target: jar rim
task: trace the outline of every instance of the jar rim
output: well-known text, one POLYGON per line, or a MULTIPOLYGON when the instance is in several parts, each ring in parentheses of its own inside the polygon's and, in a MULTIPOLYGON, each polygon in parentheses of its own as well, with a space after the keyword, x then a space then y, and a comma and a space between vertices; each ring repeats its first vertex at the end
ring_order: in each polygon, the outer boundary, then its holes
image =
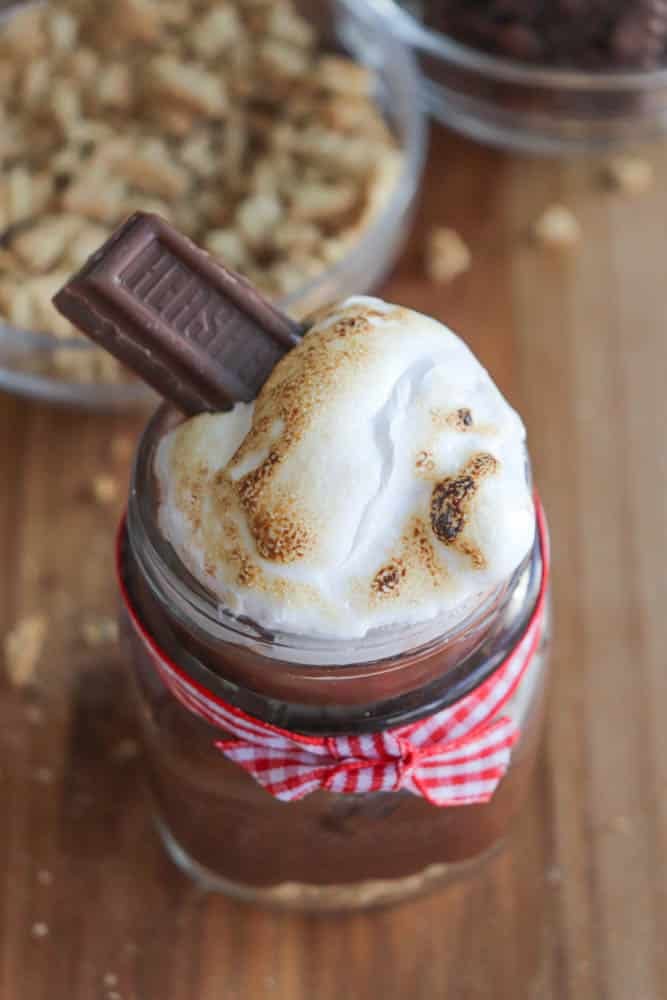
MULTIPOLYGON (((364 703, 342 704, 301 703, 251 689, 215 671, 180 644, 178 667, 204 689, 257 718, 300 732, 321 732, 323 727, 330 733, 348 732, 355 727, 360 732, 373 732, 413 722, 451 706, 476 689, 502 665, 528 632, 536 616, 543 616, 547 599, 549 568, 548 537, 544 513, 536 497, 536 516, 538 527, 534 545, 508 601, 479 642, 452 667, 444 670, 433 679, 395 695, 364 703)), ((127 573, 126 552, 129 545, 127 522, 123 518, 118 536, 117 553, 118 579, 127 612, 135 630, 150 647, 165 655, 156 639, 141 617, 134 600, 130 577, 127 573)), ((424 654, 437 654, 440 644, 435 641, 424 654)))

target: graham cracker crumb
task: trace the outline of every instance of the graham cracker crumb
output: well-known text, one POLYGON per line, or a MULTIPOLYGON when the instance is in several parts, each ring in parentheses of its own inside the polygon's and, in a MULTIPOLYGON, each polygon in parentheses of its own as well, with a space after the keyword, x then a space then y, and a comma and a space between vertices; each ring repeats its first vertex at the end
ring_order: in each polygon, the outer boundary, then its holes
POLYGON ((436 283, 448 283, 470 268, 472 256, 469 248, 458 233, 453 229, 445 227, 434 227, 429 231, 426 249, 426 269, 429 279, 436 283))
POLYGON ((101 474, 94 478, 92 484, 93 494, 97 502, 104 505, 113 503, 117 497, 118 491, 118 484, 114 478, 105 474, 101 474))
POLYGON ((38 662, 41 655, 47 631, 47 618, 41 614, 34 614, 19 621, 5 637, 3 646, 7 673, 11 684, 18 689, 28 686, 34 679, 38 662))
POLYGON ((37 873, 37 880, 40 885, 45 886, 50 886, 53 882, 53 876, 51 872, 47 869, 39 869, 37 873))
POLYGON ((117 986, 119 981, 117 975, 113 973, 109 972, 104 975, 103 980, 104 986, 111 989, 117 986))
POLYGON ((654 186, 655 174, 652 163, 642 158, 631 156, 616 156, 608 161, 604 169, 604 177, 608 184, 628 195, 638 195, 646 193, 654 186))
POLYGON ((534 226, 534 234, 538 242, 545 247, 557 249, 570 249, 580 242, 581 230, 579 222, 573 212, 566 206, 559 204, 554 204, 546 209, 536 222, 534 226))
MULTIPOLYGON (((96 5, 73 0, 54 0, 13 14, 0 33, 0 233, 21 224, 0 250, 0 317, 18 327, 69 340, 81 334, 52 307, 52 294, 129 214, 139 210, 156 212, 247 276, 269 297, 279 298, 325 272, 351 250, 382 211, 397 185, 403 153, 376 99, 377 73, 341 53, 335 53, 291 0, 123 0, 96 5), (50 293, 33 279, 56 281, 50 293)), ((100 349, 78 350, 67 342, 43 357, 29 357, 30 370, 77 383, 123 383, 135 377, 100 349)))
POLYGON ((35 939, 42 939, 48 936, 49 932, 49 927, 45 922, 39 921, 33 924, 31 930, 31 936, 35 939))

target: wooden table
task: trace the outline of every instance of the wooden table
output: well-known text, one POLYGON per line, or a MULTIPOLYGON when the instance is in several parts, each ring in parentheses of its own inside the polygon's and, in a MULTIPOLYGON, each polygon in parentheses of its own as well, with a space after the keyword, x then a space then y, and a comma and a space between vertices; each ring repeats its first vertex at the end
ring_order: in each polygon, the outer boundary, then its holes
POLYGON ((295 1000, 481 998, 548 1000, 654 1000, 667 994, 667 540, 665 531, 667 392, 665 221, 667 214, 667 149, 651 149, 659 181, 650 193, 634 198, 603 190, 596 162, 561 163, 511 158, 436 132, 417 226, 398 270, 384 290, 387 296, 443 318, 465 336, 527 420, 537 477, 551 520, 554 548, 555 643, 548 727, 530 801, 506 851, 473 880, 395 909, 340 917, 289 916, 203 895, 172 867, 156 841, 142 790, 120 654, 114 644, 85 645, 80 623, 115 611, 111 542, 128 470, 121 441, 141 427, 140 417, 94 417, 0 396, 0 541, 4 571, 0 580, 0 634, 34 611, 48 616, 49 635, 32 684, 20 690, 3 681, 0 703, 0 997, 4 1000, 295 1000), (425 280, 420 252, 430 224, 450 224, 462 233, 474 251, 471 272, 445 288, 425 280), (526 235, 535 217, 556 200, 573 207, 583 229, 581 245, 569 255, 537 248, 526 235), (107 505, 92 500, 91 481, 110 471, 122 485, 117 502, 107 505))

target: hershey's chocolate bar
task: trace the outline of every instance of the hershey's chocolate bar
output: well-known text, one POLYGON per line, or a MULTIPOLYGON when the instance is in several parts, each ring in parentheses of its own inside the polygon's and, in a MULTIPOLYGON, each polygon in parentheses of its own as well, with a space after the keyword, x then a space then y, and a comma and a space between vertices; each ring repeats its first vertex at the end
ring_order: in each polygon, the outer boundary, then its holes
POLYGON ((237 401, 253 400, 278 360, 298 342, 303 329, 264 299, 244 278, 219 263, 157 216, 139 213, 131 217, 94 255, 54 298, 54 304, 70 321, 186 413, 225 409, 237 401))

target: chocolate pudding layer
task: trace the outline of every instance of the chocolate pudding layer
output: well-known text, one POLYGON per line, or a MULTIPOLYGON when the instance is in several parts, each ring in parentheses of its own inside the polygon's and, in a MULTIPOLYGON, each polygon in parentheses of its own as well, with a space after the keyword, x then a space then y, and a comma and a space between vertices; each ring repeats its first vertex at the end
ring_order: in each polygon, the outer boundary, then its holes
MULTIPOLYGON (((139 714, 157 820, 172 856, 210 887, 269 902, 323 908, 386 902, 466 873, 472 859, 481 858, 504 838, 527 793, 538 747, 545 697, 546 635, 519 688, 506 710, 520 726, 521 733, 507 772, 489 803, 439 809, 409 792, 344 795, 321 791, 296 802, 284 803, 267 794, 244 770, 224 758, 213 745, 223 734, 185 709, 163 685, 140 638, 128 627, 134 665, 139 714)), ((167 654, 182 666, 191 663, 191 652, 164 627, 153 634, 167 654)), ((131 558, 125 558, 126 581, 145 623, 151 618, 149 593, 138 586, 131 558)), ((326 732, 327 718, 335 707, 343 718, 350 711, 345 705, 311 708, 309 732, 326 732)), ((414 690, 400 698, 411 712, 418 697, 414 690)), ((461 662, 479 662, 487 643, 461 662)), ((409 673, 411 655, 403 653, 398 664, 409 673)), ((366 728, 360 722, 346 726, 348 732, 361 733, 366 728)), ((305 720, 306 708, 285 704, 286 711, 299 711, 305 720)), ((368 710, 377 725, 378 705, 369 704, 368 710)), ((446 641, 441 648, 445 676, 448 650, 446 641)), ((541 569, 539 551, 535 551, 533 571, 541 569)), ((224 664, 210 660, 208 665, 218 673, 224 664)), ((275 702, 267 699, 266 711, 273 709, 275 702)), ((267 667, 258 661, 258 674, 267 667)), ((283 664, 272 662, 273 672, 283 664)), ((495 635, 494 647, 503 637, 495 635)))

